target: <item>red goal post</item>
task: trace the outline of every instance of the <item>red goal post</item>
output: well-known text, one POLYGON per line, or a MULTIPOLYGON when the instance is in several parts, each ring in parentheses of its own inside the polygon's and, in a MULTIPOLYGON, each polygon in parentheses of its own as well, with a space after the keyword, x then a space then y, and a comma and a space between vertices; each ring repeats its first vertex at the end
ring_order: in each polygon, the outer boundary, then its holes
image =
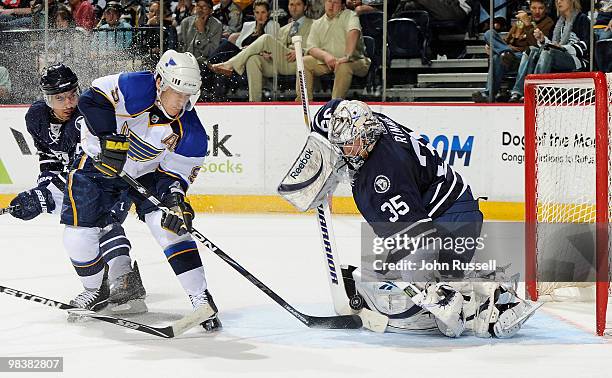
MULTIPOLYGON (((610 255, 609 228, 611 193, 610 176, 610 143, 612 88, 612 76, 599 72, 582 73, 570 73, 529 75, 525 82, 525 191, 526 227, 526 289, 530 298, 535 301, 545 287, 551 290, 565 286, 575 286, 570 283, 552 282, 546 286, 537 279, 544 268, 538 265, 538 260, 543 256, 548 244, 556 242, 546 233, 553 223, 594 224, 595 248, 594 255, 595 273, 596 333, 602 336, 605 330, 610 278, 609 261, 610 255)), ((556 249, 549 253, 561 253, 556 249)))

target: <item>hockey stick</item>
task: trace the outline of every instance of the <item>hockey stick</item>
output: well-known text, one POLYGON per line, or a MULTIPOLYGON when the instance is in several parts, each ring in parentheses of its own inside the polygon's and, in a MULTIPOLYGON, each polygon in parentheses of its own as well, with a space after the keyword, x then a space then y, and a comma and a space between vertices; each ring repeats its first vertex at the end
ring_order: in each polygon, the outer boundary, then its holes
POLYGON ((100 314, 93 311, 86 310, 58 301, 39 296, 15 289, 0 285, 0 292, 22 299, 74 313, 85 316, 116 325, 163 338, 172 338, 181 334, 208 319, 215 313, 210 306, 204 306, 176 321, 172 325, 165 327, 154 327, 123 319, 100 314))
POLYGON ((4 208, 0 208, 0 215, 7 214, 9 214, 13 212, 17 207, 18 206, 11 206, 4 208))
MULTIPOLYGON (((191 236, 200 242, 212 252, 218 256, 252 283, 287 311, 307 326, 311 328, 334 329, 357 329, 363 326, 362 320, 358 316, 346 315, 342 316, 320 317, 306 315, 298 311, 243 267, 219 248, 219 247, 194 228, 189 231, 191 236)), ((170 209, 162 204, 159 200, 137 181, 127 173, 122 171, 118 175, 125 180, 130 186, 141 194, 145 198, 159 209, 165 213, 171 213, 170 209)))
MULTIPOLYGON (((376 332, 384 332, 388 323, 388 317, 381 314, 364 308, 358 311, 351 308, 347 296, 341 271, 339 270, 340 266, 331 219, 331 213, 329 203, 331 196, 328 194, 322 204, 318 206, 316 210, 317 220, 319 228, 324 261, 328 275, 328 279, 334 308, 337 314, 345 315, 350 314, 356 314, 361 317, 365 327, 376 332)), ((292 39, 296 55, 297 78, 299 82, 301 94, 301 101, 305 125, 310 132, 312 127, 306 86, 302 50, 302 40, 301 36, 294 36, 292 39)))

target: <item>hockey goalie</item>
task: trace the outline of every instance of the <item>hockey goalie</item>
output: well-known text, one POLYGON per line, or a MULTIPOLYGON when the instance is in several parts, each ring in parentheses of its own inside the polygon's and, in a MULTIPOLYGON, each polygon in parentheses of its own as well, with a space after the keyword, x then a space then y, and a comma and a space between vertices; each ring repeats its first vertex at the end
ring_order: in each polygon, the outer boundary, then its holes
POLYGON ((381 113, 375 113, 363 102, 334 99, 323 106, 314 117, 313 128, 300 155, 279 186, 278 193, 301 211, 315 208, 345 179, 349 180, 357 208, 377 236, 385 240, 402 240, 410 242, 394 244, 385 251, 382 263, 360 267, 349 266, 342 269, 346 293, 351 307, 355 311, 365 308, 388 316, 387 332, 440 332, 449 337, 458 337, 469 332, 478 337, 509 338, 516 334, 539 306, 517 296, 514 284, 495 271, 471 273, 461 268, 472 261, 476 246, 458 249, 418 241, 446 238, 479 238, 483 216, 469 186, 460 175, 448 165, 423 137, 381 113), (388 269, 399 266, 425 266, 431 263, 436 269, 388 269))

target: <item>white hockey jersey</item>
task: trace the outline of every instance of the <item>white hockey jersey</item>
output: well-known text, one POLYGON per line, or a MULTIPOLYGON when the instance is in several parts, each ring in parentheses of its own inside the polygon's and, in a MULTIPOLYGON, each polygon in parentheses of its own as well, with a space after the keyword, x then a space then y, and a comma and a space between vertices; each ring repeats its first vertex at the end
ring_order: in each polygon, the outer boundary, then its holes
POLYGON ((79 107, 85 118, 81 127, 81 142, 84 152, 91 157, 96 157, 101 151, 98 135, 120 133, 128 136, 130 143, 127 161, 123 169, 133 177, 137 178, 143 175, 157 170, 180 180, 184 190, 193 182, 198 173, 207 152, 207 135, 194 109, 183 114, 177 119, 168 120, 155 105, 156 93, 154 75, 150 72, 136 72, 112 75, 93 80, 91 89, 84 94, 79 103, 79 107))

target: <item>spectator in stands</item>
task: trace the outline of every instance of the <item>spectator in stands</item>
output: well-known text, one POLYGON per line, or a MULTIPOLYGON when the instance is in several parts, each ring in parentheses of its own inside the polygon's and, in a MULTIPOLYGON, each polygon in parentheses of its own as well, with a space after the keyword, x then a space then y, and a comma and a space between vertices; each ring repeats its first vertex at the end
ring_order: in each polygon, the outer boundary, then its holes
MULTIPOLYGON (((143 59, 143 65, 145 69, 153 69, 157 63, 160 57, 160 4, 159 0, 153 0, 149 5, 147 13, 147 20, 142 30, 135 35, 136 42, 144 51, 145 55, 143 59)), ((176 29, 173 25, 172 13, 167 5, 168 3, 164 1, 163 20, 163 51, 177 48, 178 40, 176 29)))
POLYGON ((346 7, 351 10, 355 11, 358 16, 362 14, 380 11, 384 10, 383 9, 383 0, 346 0, 346 7))
MULTIPOLYGON (((612 39, 612 0, 609 0, 601 3, 596 21, 594 26, 595 40, 596 41, 607 39, 612 39)), ((612 54, 610 42, 605 44, 595 44, 595 56, 598 69, 607 72, 612 72, 612 60, 609 58, 612 54)))
POLYGON ((219 20, 212 16, 213 5, 212 0, 197 0, 194 9, 194 15, 185 18, 182 23, 179 38, 179 51, 184 52, 191 52, 196 58, 201 66, 205 65, 208 59, 220 44, 223 26, 219 20))
MULTIPOLYGON (((545 0, 532 0, 530 4, 531 16, 524 11, 519 11, 516 16, 517 21, 506 36, 503 38, 495 31, 488 30, 484 35, 485 47, 488 54, 493 54, 493 61, 490 67, 486 90, 483 92, 476 92, 472 95, 475 102, 488 102, 489 92, 494 96, 498 95, 502 79, 506 73, 515 71, 518 67, 522 54, 530 46, 536 46, 537 42, 534 33, 535 29, 539 29, 544 35, 550 36, 555 22, 547 15, 547 10, 545 0), (492 47, 488 46, 492 38, 492 47)), ((502 95, 495 97, 496 101, 503 102, 508 100, 508 94, 502 95)))
POLYGON ((242 9, 231 0, 220 0, 219 4, 215 5, 213 12, 213 16, 222 22, 223 28, 223 38, 229 38, 230 34, 235 33, 240 31, 242 27, 242 9))
POLYGON ((307 9, 307 0, 289 0, 289 12, 293 21, 281 28, 277 39, 269 34, 262 35, 251 44, 234 57, 223 63, 216 64, 211 67, 214 72, 231 76, 234 71, 240 75, 244 73, 246 67, 249 89, 249 101, 256 102, 262 101, 262 85, 263 77, 272 77, 274 73, 274 62, 276 62, 277 73, 283 75, 296 75, 295 53, 292 41, 293 36, 302 36, 303 42, 307 40, 313 20, 304 16, 307 9))
MULTIPOLYGON (((209 82, 207 89, 205 85, 206 92, 212 92, 212 99, 216 101, 221 101, 225 99, 225 94, 229 83, 227 78, 223 76, 219 77, 214 75, 213 64, 220 63, 228 60, 237 54, 264 34, 269 34, 274 37, 276 37, 280 28, 279 24, 269 18, 270 12, 270 7, 267 0, 256 0, 253 5, 255 16, 255 21, 245 22, 240 33, 235 33, 229 36, 228 40, 222 41, 220 45, 209 60, 207 67, 203 72, 203 83, 209 82)), ((230 78, 235 82, 240 80, 239 76, 234 75, 230 78)))
POLYGON ((74 24, 74 20, 70 11, 67 7, 63 6, 57 9, 55 16, 55 27, 58 29, 67 29, 75 26, 74 24))
POLYGON ((553 31, 552 41, 539 29, 534 29, 534 35, 538 43, 538 47, 531 47, 523 54, 519 68, 517 78, 509 102, 523 102, 525 76, 531 73, 568 72, 584 69, 588 67, 590 36, 591 38, 591 27, 589 18, 581 10, 580 0, 556 0, 556 6, 559 17, 553 31))
POLYGON ((194 8, 193 4, 191 0, 179 0, 174 12, 174 26, 178 29, 185 18, 189 17, 193 14, 194 8))
MULTIPOLYGON (((361 33, 360 21, 355 12, 345 8, 345 0, 325 0, 325 15, 314 21, 306 45, 307 56, 304 57, 305 75, 309 100, 313 98, 313 85, 314 77, 331 73, 335 74, 334 83, 332 91, 332 98, 345 98, 352 81, 353 74, 362 77, 367 75, 371 60, 365 56, 365 47, 361 33)), ((300 88, 299 83, 295 82, 299 98, 300 88)))
MULTIPOLYGON (((507 8, 507 0, 492 0, 494 8, 494 30, 498 32, 504 31, 506 26, 507 8)), ((489 30, 490 26, 490 18, 489 13, 491 0, 480 0, 480 12, 479 21, 481 25, 481 31, 489 30)))
POLYGON ((401 0, 394 15, 402 11, 413 10, 424 10, 428 12, 433 20, 440 21, 460 21, 465 20, 471 11, 471 6, 469 5, 467 0, 401 0))
POLYGON ((2 66, 0 66, 0 101, 5 100, 6 100, 10 97, 11 89, 11 83, 8 69, 2 66))
POLYGON ((233 43, 240 49, 244 48, 256 40, 260 36, 264 34, 269 34, 276 36, 280 27, 278 23, 270 19, 270 6, 268 0, 256 0, 253 5, 255 21, 248 21, 243 24, 240 33, 234 33, 229 36, 228 41, 233 43))
POLYGON ((112 0, 111 2, 107 3, 103 15, 102 24, 96 34, 94 46, 112 51, 127 49, 131 46, 132 40, 132 34, 131 25, 124 20, 121 19, 123 9, 120 3, 112 0))
POLYGON ((91 30, 96 25, 96 21, 94 13, 94 8, 92 4, 87 0, 69 0, 69 2, 76 25, 76 26, 81 27, 87 30, 91 30))
POLYGON ((126 14, 126 20, 129 20, 130 25, 137 28, 141 26, 145 26, 148 19, 147 15, 147 11, 145 5, 144 0, 128 0, 127 4, 123 3, 122 4, 124 11, 126 14))
POLYGON ((306 12, 306 16, 314 20, 318 19, 324 15, 325 13, 325 5, 324 7, 325 0, 311 0, 309 6, 308 10, 306 12))
POLYGON ((32 11, 29 0, 0 0, 0 30, 5 30, 23 28, 30 28, 32 24, 32 19, 31 15, 32 11))
MULTIPOLYGON (((172 14, 166 1, 163 12, 164 42, 164 51, 168 49, 176 49, 177 43, 177 34, 176 29, 173 25, 172 14)), ((160 0, 154 0, 150 3, 147 15, 147 19, 146 26, 151 27, 158 27, 160 24, 160 0)), ((156 46, 153 52, 159 53, 159 32, 156 30, 148 30, 146 34, 148 35, 148 46, 156 46), (156 43, 150 38, 157 39, 156 43)))

